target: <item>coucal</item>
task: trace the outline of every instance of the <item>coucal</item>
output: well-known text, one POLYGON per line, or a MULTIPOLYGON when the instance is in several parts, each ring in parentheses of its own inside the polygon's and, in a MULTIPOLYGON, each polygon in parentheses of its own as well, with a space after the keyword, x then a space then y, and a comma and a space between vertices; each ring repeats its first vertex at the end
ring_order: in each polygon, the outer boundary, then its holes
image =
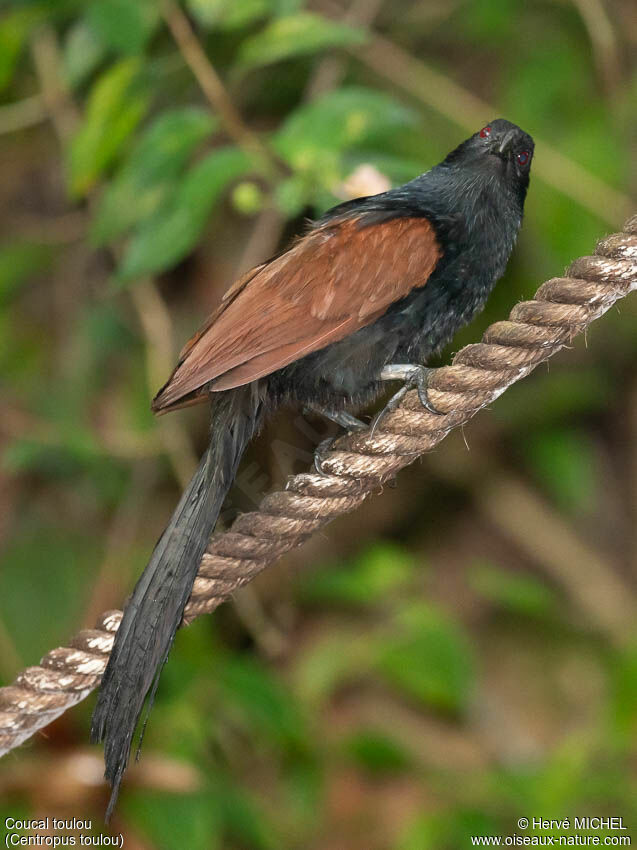
POLYGON ((106 777, 113 787, 108 815, 112 810, 128 760, 132 738, 149 690, 149 711, 161 671, 172 645, 203 554, 245 448, 269 413, 288 402, 317 410, 350 430, 360 424, 349 411, 373 401, 387 380, 403 380, 404 387, 417 387, 423 403, 428 406, 426 361, 481 309, 504 270, 521 224, 534 146, 532 138, 512 123, 498 118, 462 143, 436 167, 396 189, 342 203, 327 212, 285 252, 249 271, 229 289, 216 311, 183 350, 173 374, 151 404, 158 414, 197 402, 210 402, 210 442, 127 605, 103 679, 92 723, 93 740, 105 740, 106 777))

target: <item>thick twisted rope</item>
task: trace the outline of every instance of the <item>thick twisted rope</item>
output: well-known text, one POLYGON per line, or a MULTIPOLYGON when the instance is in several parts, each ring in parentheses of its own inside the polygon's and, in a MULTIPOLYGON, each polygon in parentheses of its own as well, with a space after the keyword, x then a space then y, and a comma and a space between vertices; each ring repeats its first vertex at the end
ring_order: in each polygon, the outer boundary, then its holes
MULTIPOLYGON (((593 256, 576 259, 563 278, 553 278, 542 285, 533 300, 516 304, 508 320, 490 325, 481 343, 466 346, 453 359, 452 364, 433 373, 429 395, 434 406, 445 415, 430 414, 421 405, 415 390, 406 394, 399 407, 383 419, 373 435, 368 431, 340 438, 322 458, 322 474, 310 473, 293 476, 284 491, 266 495, 258 511, 239 515, 229 531, 213 537, 199 569, 184 617, 185 623, 213 610, 287 551, 295 547, 335 517, 355 509, 384 482, 439 443, 453 429, 468 421, 475 413, 562 348, 620 299, 637 288, 637 215, 630 218, 621 232, 600 241, 593 256)), ((110 610, 101 616, 94 629, 81 631, 67 646, 54 649, 43 658, 40 665, 25 669, 11 686, 0 688, 0 755, 11 750, 89 694, 100 682, 123 612, 110 610)))

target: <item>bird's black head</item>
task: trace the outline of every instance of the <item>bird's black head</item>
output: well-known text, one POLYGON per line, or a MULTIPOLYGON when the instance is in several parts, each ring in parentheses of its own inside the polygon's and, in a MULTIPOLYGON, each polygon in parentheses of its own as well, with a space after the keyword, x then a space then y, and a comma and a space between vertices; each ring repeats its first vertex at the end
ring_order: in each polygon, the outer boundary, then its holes
POLYGON ((528 187, 530 168, 534 150, 534 140, 516 125, 504 119, 494 119, 460 145, 445 158, 443 165, 467 168, 478 171, 489 177, 501 177, 518 192, 523 202, 528 187))

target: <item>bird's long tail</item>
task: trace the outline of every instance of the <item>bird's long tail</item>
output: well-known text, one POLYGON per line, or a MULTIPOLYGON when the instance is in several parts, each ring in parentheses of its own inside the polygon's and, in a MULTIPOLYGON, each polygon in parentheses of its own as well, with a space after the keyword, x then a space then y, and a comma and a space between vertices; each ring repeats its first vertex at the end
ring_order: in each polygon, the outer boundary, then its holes
POLYGON ((255 384, 212 395, 210 442, 196 472, 181 498, 127 604, 102 681, 92 720, 91 736, 93 741, 105 741, 105 776, 113 787, 106 817, 110 817, 117 798, 120 783, 128 762, 132 738, 148 693, 152 688, 147 711, 151 708, 161 669, 167 658, 192 588, 198 567, 245 448, 260 425, 263 412, 255 384))

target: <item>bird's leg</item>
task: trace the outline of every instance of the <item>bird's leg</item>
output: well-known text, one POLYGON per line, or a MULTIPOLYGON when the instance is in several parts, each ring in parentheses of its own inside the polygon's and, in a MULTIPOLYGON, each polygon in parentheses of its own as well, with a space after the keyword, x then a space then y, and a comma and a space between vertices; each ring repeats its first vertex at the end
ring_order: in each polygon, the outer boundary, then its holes
POLYGON ((327 475, 323 469, 323 462, 325 458, 325 455, 330 449, 335 440, 334 436, 325 439, 319 443, 314 452, 314 466, 317 472, 321 475, 327 475))
POLYGON ((335 423, 349 432, 353 432, 366 429, 368 426, 360 420, 347 412, 343 410, 333 410, 328 408, 324 408, 317 405, 307 405, 306 410, 323 417, 335 423))
MULTIPOLYGON (((326 418, 343 428, 349 433, 367 429, 367 425, 352 415, 343 410, 337 411, 313 405, 309 405, 305 409, 326 418)), ((333 436, 324 440, 317 446, 314 456, 314 465, 318 473, 323 474, 322 463, 324 454, 328 451, 335 439, 333 436)))
POLYGON ((372 423, 371 428, 372 436, 380 422, 386 414, 396 409, 402 399, 410 389, 416 389, 423 407, 432 414, 445 415, 433 406, 428 396, 428 385, 430 375, 435 369, 415 364, 387 364, 380 373, 380 380, 386 381, 403 380, 405 385, 391 397, 383 409, 377 414, 372 423))

